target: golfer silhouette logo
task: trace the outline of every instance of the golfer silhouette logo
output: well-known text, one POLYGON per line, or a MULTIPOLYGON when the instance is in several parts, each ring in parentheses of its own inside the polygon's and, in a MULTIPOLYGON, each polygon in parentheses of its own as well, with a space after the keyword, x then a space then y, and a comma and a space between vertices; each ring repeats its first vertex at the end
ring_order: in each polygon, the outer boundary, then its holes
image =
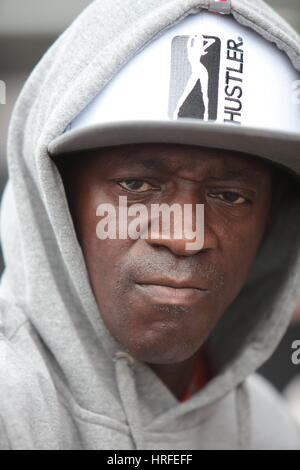
POLYGON ((170 92, 169 113, 171 118, 175 119, 187 117, 195 117, 206 121, 211 120, 216 120, 217 116, 218 86, 219 78, 220 56, 220 38, 204 36, 201 34, 195 34, 190 36, 178 36, 173 39, 172 44, 171 78, 170 87, 170 92))

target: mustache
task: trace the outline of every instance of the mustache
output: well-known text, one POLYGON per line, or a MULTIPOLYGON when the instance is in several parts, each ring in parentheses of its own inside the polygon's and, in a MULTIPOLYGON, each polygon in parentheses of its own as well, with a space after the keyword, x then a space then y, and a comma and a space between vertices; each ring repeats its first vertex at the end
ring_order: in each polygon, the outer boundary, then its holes
POLYGON ((132 255, 127 258, 126 262, 122 264, 121 271, 132 281, 149 278, 157 278, 158 273, 160 278, 169 277, 181 279, 193 279, 206 284, 209 288, 218 289, 224 285, 225 281, 225 273, 219 270, 215 264, 201 262, 198 257, 194 256, 176 258, 171 254, 166 251, 158 252, 156 251, 150 254, 143 254, 143 256, 132 255))

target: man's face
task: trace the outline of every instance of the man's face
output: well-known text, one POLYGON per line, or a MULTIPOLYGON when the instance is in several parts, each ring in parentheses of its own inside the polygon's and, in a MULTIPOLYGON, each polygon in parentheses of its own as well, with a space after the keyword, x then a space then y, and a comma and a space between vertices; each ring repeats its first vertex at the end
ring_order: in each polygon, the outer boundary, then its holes
POLYGON ((216 323, 236 297, 244 284, 268 226, 271 203, 271 175, 268 165, 240 154, 185 145, 165 144, 138 144, 129 146, 110 147, 75 157, 65 175, 65 186, 79 242, 82 248, 94 293, 104 322, 113 336, 139 360, 155 364, 164 364, 184 361, 197 352, 212 331, 216 323), (184 236, 177 240, 171 234, 167 239, 158 234, 158 238, 99 239, 95 232, 100 217, 95 213, 99 204, 108 203, 114 206, 118 215, 119 196, 127 196, 127 207, 139 203, 147 207, 151 214, 151 204, 193 204, 204 204, 204 246, 200 249, 188 250, 184 236))

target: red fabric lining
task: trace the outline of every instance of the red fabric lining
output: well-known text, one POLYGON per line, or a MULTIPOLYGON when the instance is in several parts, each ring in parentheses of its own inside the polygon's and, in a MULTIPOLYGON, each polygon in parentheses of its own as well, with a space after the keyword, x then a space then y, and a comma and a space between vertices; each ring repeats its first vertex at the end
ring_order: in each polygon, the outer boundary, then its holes
POLYGON ((183 402, 187 400, 196 392, 202 388, 203 388, 206 383, 208 379, 208 374, 207 365, 205 359, 201 356, 195 368, 194 374, 191 382, 189 386, 183 396, 180 400, 180 402, 183 402))

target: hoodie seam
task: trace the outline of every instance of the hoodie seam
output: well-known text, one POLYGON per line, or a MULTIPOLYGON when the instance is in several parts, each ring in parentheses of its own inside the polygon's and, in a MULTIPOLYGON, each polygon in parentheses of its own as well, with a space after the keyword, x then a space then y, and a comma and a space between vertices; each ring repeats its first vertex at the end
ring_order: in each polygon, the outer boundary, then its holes
MULTIPOLYGON (((277 45, 276 42, 277 41, 281 43, 290 49, 292 49, 293 53, 299 56, 299 52, 295 47, 295 46, 289 43, 283 38, 275 34, 270 32, 270 31, 263 28, 264 27, 259 26, 260 30, 267 31, 268 34, 275 40, 275 43, 276 47, 280 50, 277 45)), ((235 10, 234 10, 236 14, 243 18, 244 20, 253 24, 253 21, 252 21, 243 13, 239 11, 235 10)), ((287 53, 284 50, 285 55, 291 60, 287 53)), ((262 37, 263 37, 261 33, 257 33, 262 37)), ((252 28, 250 28, 256 32, 258 32, 252 28)), ((270 42, 274 42, 274 41, 270 41, 270 42)))
POLYGON ((25 325, 29 325, 29 330, 31 327, 31 325, 28 319, 24 321, 19 325, 17 327, 12 334, 8 335, 5 334, 5 332, 0 332, 0 340, 4 340, 3 341, 7 340, 13 343, 15 342, 17 338, 16 338, 20 332, 21 331, 24 329, 22 328, 27 326, 25 325))
MULTIPOLYGON (((62 384, 60 379, 54 371, 55 376, 58 380, 54 382, 56 389, 61 400, 65 407, 72 416, 81 421, 87 423, 101 426, 102 424, 94 421, 98 419, 110 420, 115 422, 117 426, 122 426, 123 430, 117 429, 118 432, 122 432, 127 435, 129 435, 128 426, 115 418, 88 409, 79 404, 72 394, 67 390, 65 388, 64 384, 62 384), (94 415, 89 418, 83 416, 79 413, 88 413, 94 415)), ((111 429, 116 429, 116 426, 111 426, 110 425, 111 429)), ((103 424, 108 425, 106 423, 103 424)))
MULTIPOLYGON (((83 407, 77 402, 71 394, 69 394, 70 401, 71 406, 67 406, 66 398, 61 386, 57 381, 52 381, 57 391, 62 403, 65 407, 71 414, 71 415, 84 422, 97 425, 101 425, 101 423, 96 423, 93 421, 99 417, 99 419, 110 420, 115 421, 116 424, 123 427, 123 430, 118 430, 118 431, 127 433, 127 425, 109 416, 102 414, 96 412, 83 407), (96 415, 90 419, 79 415, 82 412, 90 413, 96 415)), ((23 331, 23 327, 29 326, 29 329, 31 329, 31 325, 29 321, 25 319, 24 323, 23 321, 9 337, 3 334, 0 334, 0 341, 9 341, 15 344, 18 340, 18 334, 23 331)), ((114 430, 114 425, 110 427, 114 430)), ((104 423, 106 427, 108 423, 104 423)), ((46 364, 47 369, 48 371, 48 367, 46 364)), ((57 377, 57 374, 54 375, 57 377)))
POLYGON ((23 330, 23 327, 29 326, 29 330, 31 327, 29 320, 27 319, 18 326, 10 336, 7 336, 7 339, 12 342, 13 342, 18 338, 16 338, 20 332, 21 331, 23 330))
MULTIPOLYGON (((104 414, 97 413, 81 406, 74 398, 70 393, 70 407, 68 404, 62 388, 58 383, 53 381, 54 386, 57 391, 57 396, 64 407, 69 413, 73 419, 75 418, 80 421, 89 424, 108 427, 127 436, 129 436, 128 426, 120 421, 113 418, 104 414), (96 415, 90 419, 86 417, 80 415, 80 413, 84 413, 84 412, 96 415), (103 423, 95 422, 97 419, 105 421, 103 423), (115 426, 113 423, 107 423, 106 420, 113 421, 115 422, 115 426), (117 429, 120 425, 123 429, 117 429)), ((12 335, 8 336, 0 334, 0 341, 9 341, 15 344, 18 339, 18 335, 28 324, 31 329, 30 321, 26 320, 19 325, 12 335)), ((47 369, 48 371, 48 367, 46 364, 47 369)))
POLYGON ((62 392, 58 391, 58 395, 62 404, 65 408, 70 414, 72 418, 85 423, 93 425, 112 429, 115 431, 127 436, 131 436, 128 430, 128 426, 125 425, 121 422, 109 416, 91 411, 82 407, 72 398, 73 403, 69 406, 62 392), (85 417, 79 415, 80 412, 84 412, 91 413, 95 414, 94 419, 85 417), (106 422, 106 420, 113 421, 117 424, 114 427, 113 423, 110 424, 106 422), (103 419, 104 423, 97 422, 95 421, 103 419), (117 426, 122 426, 123 429, 118 429, 117 426), (78 410, 75 409, 78 408, 78 410))

